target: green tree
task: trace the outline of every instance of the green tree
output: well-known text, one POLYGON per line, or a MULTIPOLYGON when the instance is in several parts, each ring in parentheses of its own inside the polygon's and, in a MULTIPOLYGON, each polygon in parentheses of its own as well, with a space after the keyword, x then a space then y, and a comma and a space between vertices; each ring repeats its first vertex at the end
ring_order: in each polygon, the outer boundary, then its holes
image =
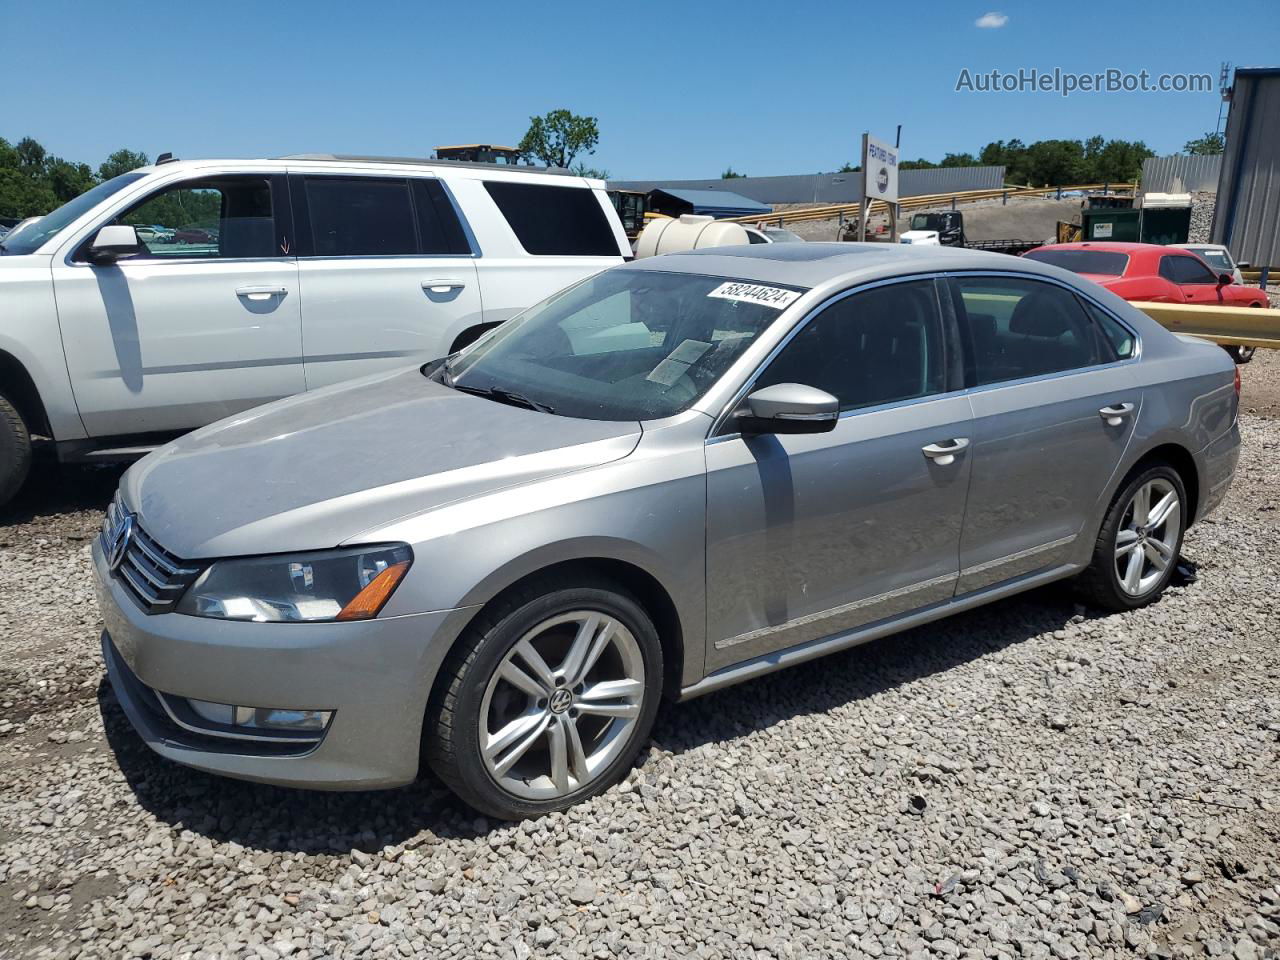
POLYGON ((592 167, 588 166, 584 161, 579 161, 572 169, 573 173, 578 176, 604 180, 608 180, 610 176, 609 171, 605 169, 592 167))
POLYGON ((45 180, 60 204, 64 203, 91 188, 96 182, 90 167, 83 163, 72 163, 57 157, 50 157, 47 162, 45 180))
POLYGON ((0 168, 0 217, 13 218, 23 218, 45 214, 59 205, 58 199, 48 186, 25 175, 19 169, 10 168, 0 168))
POLYGON ((861 171, 861 165, 855 165, 849 162, 846 162, 835 172, 840 173, 855 173, 861 171))
POLYGON ((905 160, 899 162, 899 170, 914 170, 933 169, 939 165, 922 157, 915 160, 905 160))
POLYGON ((1185 153, 1193 155, 1205 155, 1222 154, 1225 149, 1225 135, 1217 132, 1206 132, 1204 136, 1187 141, 1184 145, 1183 149, 1185 153))
POLYGON ((575 115, 564 109, 548 111, 543 117, 530 117, 530 126, 517 147, 524 156, 536 157, 549 167, 569 168, 579 153, 593 153, 599 139, 597 118, 575 115))
POLYGON ((746 176, 745 174, 734 171, 731 165, 721 174, 721 179, 731 179, 742 178, 746 176))
POLYGON ((146 165, 150 162, 147 154, 126 149, 119 149, 111 154, 99 167, 97 173, 98 179, 104 181, 146 165))
POLYGON ((975 166, 979 165, 978 160, 971 153, 946 153, 938 166, 945 168, 975 166))

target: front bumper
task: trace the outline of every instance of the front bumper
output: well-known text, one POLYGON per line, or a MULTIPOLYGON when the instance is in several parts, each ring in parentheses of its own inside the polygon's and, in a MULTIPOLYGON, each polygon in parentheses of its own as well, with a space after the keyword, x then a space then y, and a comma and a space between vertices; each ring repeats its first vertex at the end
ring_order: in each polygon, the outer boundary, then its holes
POLYGON ((144 741, 161 756, 198 769, 257 782, 318 789, 365 789, 393 787, 411 782, 417 776, 422 723, 427 700, 441 661, 475 607, 358 622, 294 624, 229 622, 174 614, 147 615, 109 572, 97 539, 92 548, 98 599, 105 625, 103 651, 110 681, 121 706, 144 741), (304 710, 331 710, 335 712, 319 744, 299 745, 217 739, 183 728, 163 709, 159 692, 171 700, 188 697, 217 703, 304 710))

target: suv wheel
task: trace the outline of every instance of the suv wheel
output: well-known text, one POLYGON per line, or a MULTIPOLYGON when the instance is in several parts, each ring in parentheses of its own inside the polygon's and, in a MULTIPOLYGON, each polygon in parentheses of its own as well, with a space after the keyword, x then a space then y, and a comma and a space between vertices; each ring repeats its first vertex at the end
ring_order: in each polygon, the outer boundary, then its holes
POLYGON ((1186 524, 1186 493, 1179 473, 1167 464, 1158 464, 1147 468, 1130 479, 1117 494, 1109 508, 1096 542, 1091 566, 1080 576, 1078 583, 1085 597, 1103 608, 1118 611, 1135 609, 1155 601, 1166 587, 1175 570, 1186 524))
POLYGON ((451 652, 441 670, 424 729, 427 760, 438 776, 472 807, 501 819, 522 819, 564 809, 609 787, 623 776, 650 732, 661 695, 663 667, 660 641, 650 618, 634 598, 613 583, 598 581, 588 585, 559 589, 547 583, 521 591, 481 614, 451 652))
POLYGON ((0 395, 0 507, 5 504, 16 495, 25 481, 31 465, 32 448, 29 430, 21 415, 5 396, 0 395))

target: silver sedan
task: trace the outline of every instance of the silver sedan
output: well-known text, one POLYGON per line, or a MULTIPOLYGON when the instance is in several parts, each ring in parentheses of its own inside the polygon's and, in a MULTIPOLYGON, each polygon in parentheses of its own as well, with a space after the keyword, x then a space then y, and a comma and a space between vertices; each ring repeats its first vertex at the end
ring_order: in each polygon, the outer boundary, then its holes
POLYGON ((158 450, 127 472, 94 549, 108 673, 124 709, 147 744, 174 761, 235 777, 312 788, 349 789, 402 785, 417 776, 421 756, 466 802, 494 816, 520 818, 560 809, 608 788, 635 762, 663 697, 682 700, 1063 578, 1073 578, 1088 601, 1118 611, 1154 602, 1172 577, 1185 529, 1221 503, 1238 460, 1238 385, 1230 359, 1213 345, 1173 335, 1103 288, 1057 268, 996 254, 879 244, 772 244, 662 256, 609 270, 553 296, 458 354, 422 367, 308 393, 206 427, 158 450))

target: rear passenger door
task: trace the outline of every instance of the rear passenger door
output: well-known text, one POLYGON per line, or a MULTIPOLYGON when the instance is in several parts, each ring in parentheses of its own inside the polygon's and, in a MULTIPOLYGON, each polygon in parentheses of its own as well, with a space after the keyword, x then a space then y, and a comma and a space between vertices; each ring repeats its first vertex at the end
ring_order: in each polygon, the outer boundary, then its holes
POLYGON ((384 370, 430 360, 447 354, 460 333, 483 322, 478 277, 469 238, 442 183, 430 176, 373 176, 307 172, 291 174, 290 181, 296 225, 306 382, 309 389, 384 370))
POLYGON ((1130 440, 1143 398, 1128 361, 1137 356, 1134 332, 1063 285, 1026 277, 959 275, 952 280, 954 299, 967 349, 966 368, 973 414, 971 480, 961 541, 959 595, 1064 563, 1080 549, 1080 538, 1092 538, 1098 531, 1087 528, 1130 440))

